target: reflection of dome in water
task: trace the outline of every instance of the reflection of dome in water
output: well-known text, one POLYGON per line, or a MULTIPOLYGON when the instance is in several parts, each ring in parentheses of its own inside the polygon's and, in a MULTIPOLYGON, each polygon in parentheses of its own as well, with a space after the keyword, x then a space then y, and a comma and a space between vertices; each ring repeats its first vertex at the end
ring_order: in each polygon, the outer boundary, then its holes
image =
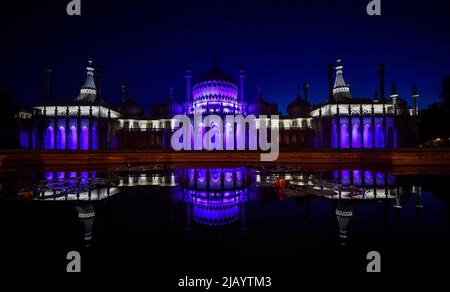
POLYGON ((187 170, 187 184, 185 190, 185 202, 192 205, 192 214, 194 222, 202 225, 211 226, 224 226, 238 221, 240 208, 245 201, 247 193, 245 178, 245 168, 239 168, 235 169, 191 169, 187 170))
POLYGON ((201 225, 216 226, 228 225, 237 221, 239 217, 239 197, 235 197, 232 201, 226 202, 205 202, 194 200, 193 203, 193 218, 195 222, 201 224, 201 225))

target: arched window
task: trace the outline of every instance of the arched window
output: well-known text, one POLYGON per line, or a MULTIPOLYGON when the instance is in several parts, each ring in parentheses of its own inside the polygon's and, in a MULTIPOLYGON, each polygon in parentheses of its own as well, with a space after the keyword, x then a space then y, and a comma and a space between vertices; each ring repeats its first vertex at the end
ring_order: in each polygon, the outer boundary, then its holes
POLYGON ((349 148, 349 133, 347 124, 342 124, 341 127, 341 148, 349 148))
POLYGON ((375 138, 376 148, 383 148, 385 147, 384 140, 384 133, 382 124, 378 123, 376 124, 375 133, 375 138))
POLYGON ((44 136, 44 149, 49 150, 54 149, 54 132, 53 127, 49 126, 46 130, 44 136))
POLYGON ((75 126, 71 126, 69 131, 69 145, 68 145, 70 150, 77 150, 77 136, 78 136, 76 127, 75 126))
POLYGON ((361 136, 359 124, 354 124, 352 130, 352 147, 355 148, 361 148, 361 136))
POLYGON ((365 124, 364 127, 364 138, 363 136, 364 144, 364 148, 371 148, 373 147, 372 138, 372 132, 371 125, 369 124, 365 124))
POLYGON ((87 126, 82 126, 80 141, 80 146, 81 150, 89 150, 89 131, 87 126))
POLYGON ((59 150, 65 150, 66 148, 66 139, 65 128, 62 126, 61 125, 58 129, 57 138, 57 147, 55 147, 59 150))

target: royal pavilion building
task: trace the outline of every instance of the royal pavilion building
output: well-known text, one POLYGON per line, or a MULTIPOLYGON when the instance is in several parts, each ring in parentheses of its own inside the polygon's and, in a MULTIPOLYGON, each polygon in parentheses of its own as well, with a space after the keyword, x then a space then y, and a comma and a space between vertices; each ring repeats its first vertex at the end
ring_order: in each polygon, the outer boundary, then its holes
MULTIPOLYGON (((169 88, 165 102, 151 104, 149 114, 145 114, 144 107, 135 102, 129 95, 127 85, 121 85, 121 101, 119 107, 108 104, 102 94, 101 69, 95 68, 92 61, 88 62, 85 81, 76 97, 69 101, 50 100, 50 91, 51 69, 45 69, 44 97, 40 105, 35 106, 27 118, 22 118, 22 126, 18 138, 23 148, 28 149, 62 150, 73 151, 79 150, 140 149, 171 149, 171 138, 179 123, 173 117, 183 114, 193 119, 194 113, 212 114, 224 117, 228 115, 256 116, 257 120, 262 115, 268 116, 268 125, 279 128, 280 149, 290 151, 312 148, 345 149, 373 149, 417 147, 418 89, 413 87, 410 104, 400 96, 394 84, 389 96, 385 95, 384 65, 379 66, 379 88, 374 97, 354 97, 344 77, 344 69, 341 59, 334 65, 328 65, 328 95, 324 103, 314 105, 310 102, 308 82, 298 87, 296 95, 288 106, 285 115, 281 114, 277 104, 269 102, 263 97, 262 90, 258 89, 254 101, 249 102, 245 87, 247 72, 244 68, 239 68, 236 80, 221 71, 217 61, 213 61, 212 70, 197 79, 191 70, 185 69, 185 95, 181 103, 174 95, 173 87, 169 88), (280 119, 271 121, 271 115, 278 115, 280 119)), ((248 132, 244 133, 247 147, 249 142, 248 132)), ((236 128, 231 133, 237 137, 240 133, 236 128)), ((223 141, 225 145, 229 139, 225 134, 223 141)), ((202 135, 208 129, 202 129, 202 135)))

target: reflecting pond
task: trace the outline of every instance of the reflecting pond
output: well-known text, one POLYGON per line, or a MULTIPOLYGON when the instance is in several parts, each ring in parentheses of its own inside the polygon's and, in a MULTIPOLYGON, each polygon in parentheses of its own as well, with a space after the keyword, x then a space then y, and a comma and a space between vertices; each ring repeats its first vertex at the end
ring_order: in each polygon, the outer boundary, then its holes
POLYGON ((72 250, 81 252, 83 271, 126 271, 143 269, 157 271, 271 271, 286 272, 309 271, 365 271, 367 253, 372 250, 381 252, 384 271, 409 270, 448 270, 446 264, 449 260, 449 194, 447 184, 450 174, 395 174, 390 171, 355 168, 307 169, 297 166, 205 167, 155 166, 117 167, 99 171, 57 171, 53 170, 9 172, 0 176, 0 206, 2 238, 1 251, 2 260, 13 270, 21 271, 40 269, 51 271, 65 271, 67 253, 72 250))

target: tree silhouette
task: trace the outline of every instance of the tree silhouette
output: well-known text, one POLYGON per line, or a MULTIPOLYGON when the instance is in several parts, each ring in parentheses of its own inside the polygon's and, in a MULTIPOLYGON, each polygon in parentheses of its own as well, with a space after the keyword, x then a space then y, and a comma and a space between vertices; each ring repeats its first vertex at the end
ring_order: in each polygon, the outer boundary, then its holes
POLYGON ((20 148, 17 137, 19 129, 18 128, 18 123, 15 116, 18 112, 19 108, 14 101, 12 97, 9 93, 0 90, 0 149, 20 148))
POLYGON ((450 75, 443 79, 441 93, 441 102, 435 103, 431 105, 426 109, 423 109, 420 113, 419 124, 419 128, 420 142, 424 143, 428 142, 433 139, 440 138, 444 139, 448 143, 448 138, 450 138, 450 75))
POLYGON ((442 98, 443 107, 446 112, 450 112, 450 75, 445 77, 442 83, 441 100, 442 98))

